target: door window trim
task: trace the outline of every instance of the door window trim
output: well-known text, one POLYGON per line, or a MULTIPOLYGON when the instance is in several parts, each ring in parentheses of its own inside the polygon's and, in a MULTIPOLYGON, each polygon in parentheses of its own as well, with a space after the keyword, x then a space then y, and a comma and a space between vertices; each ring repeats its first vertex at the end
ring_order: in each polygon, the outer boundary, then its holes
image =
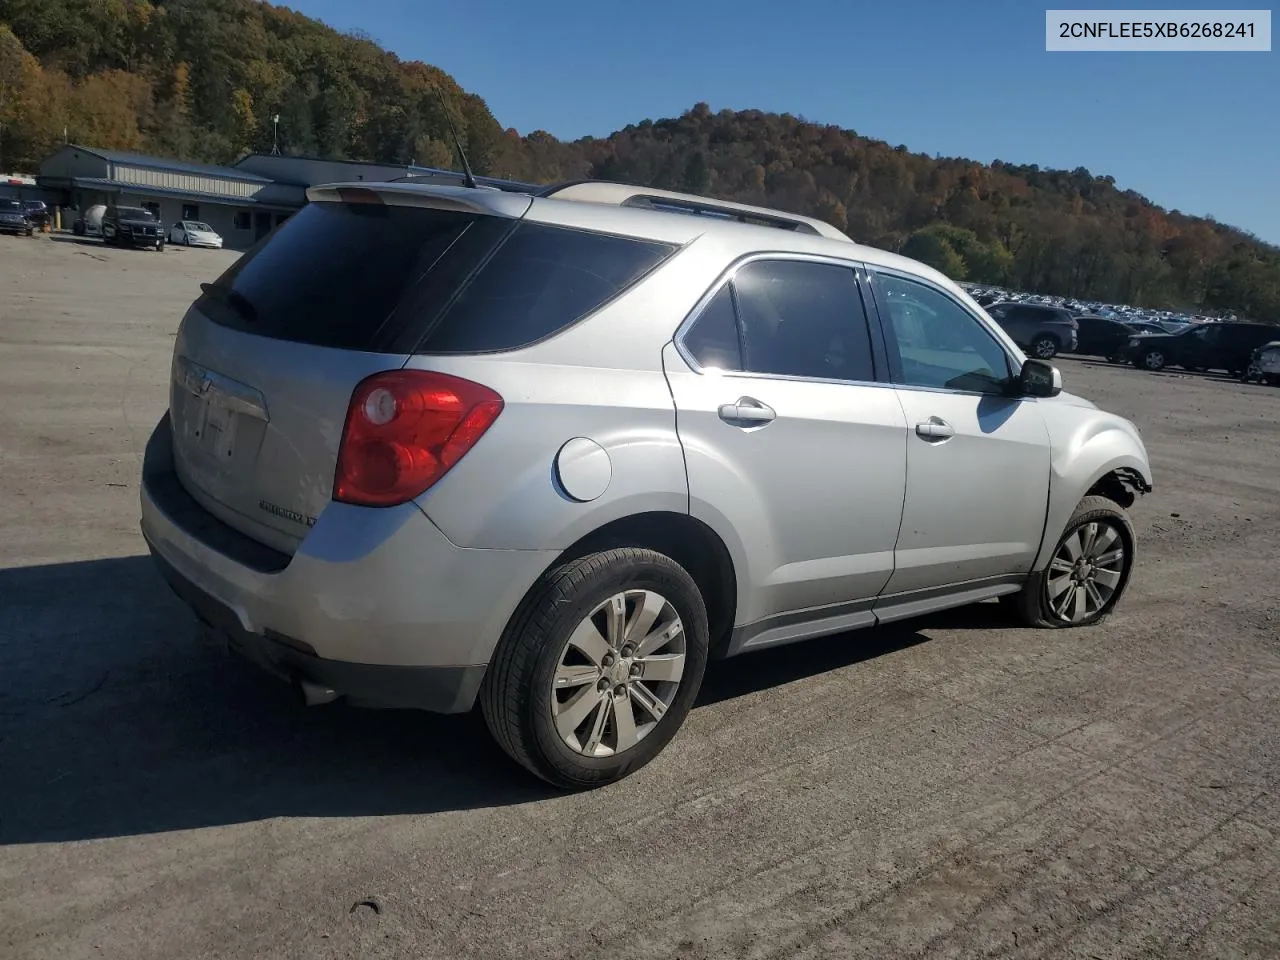
POLYGON ((880 308, 885 296, 879 285, 879 276, 888 276, 919 284, 947 299, 959 310, 970 317, 1006 356, 1011 381, 1017 378, 1023 362, 1009 347, 1005 340, 992 329, 999 325, 988 317, 977 315, 950 292, 928 278, 899 269, 868 265, 866 269, 867 283, 875 309, 876 320, 888 354, 888 367, 891 381, 895 388, 945 394, 981 397, 1000 396, 987 392, 905 383, 903 379, 901 359, 896 338, 884 313, 880 308))
MULTIPOLYGON (((723 288, 733 280, 739 271, 748 265, 760 261, 795 261, 841 267, 851 271, 854 291, 861 301, 871 349, 873 380, 860 380, 812 377, 741 370, 715 370, 715 376, 756 379, 863 386, 892 386, 889 355, 868 282, 868 272, 865 263, 830 256, 784 251, 757 251, 739 257, 724 270, 704 293, 675 330, 672 341, 678 353, 695 374, 705 376, 709 372, 695 358, 685 342, 686 336, 723 288)), ((742 334, 740 318, 737 314, 737 290, 731 290, 740 342, 742 334)), ((746 363, 745 350, 741 362, 746 363)))

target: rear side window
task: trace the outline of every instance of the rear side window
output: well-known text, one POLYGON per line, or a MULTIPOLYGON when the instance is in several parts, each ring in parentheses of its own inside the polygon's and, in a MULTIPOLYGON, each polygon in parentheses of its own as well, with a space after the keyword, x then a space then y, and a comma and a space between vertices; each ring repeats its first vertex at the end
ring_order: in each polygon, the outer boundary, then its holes
POLYGON ((683 345, 701 367, 761 374, 830 380, 873 381, 875 376, 868 321, 852 268, 798 260, 759 260, 743 265, 709 302, 682 338, 683 345))
POLYGON ((794 260, 760 261, 750 262, 735 274, 733 285, 743 336, 745 369, 755 373, 823 379, 870 381, 875 380, 868 322, 852 268, 829 264, 794 260))
POLYGON ((741 346, 731 284, 725 284, 707 305, 683 338, 683 343, 700 367, 732 371, 743 370, 741 346))
POLYGON ((676 250, 673 245, 521 221, 437 323, 433 324, 418 350, 429 355, 513 350, 539 341, 575 323, 627 289, 676 250))

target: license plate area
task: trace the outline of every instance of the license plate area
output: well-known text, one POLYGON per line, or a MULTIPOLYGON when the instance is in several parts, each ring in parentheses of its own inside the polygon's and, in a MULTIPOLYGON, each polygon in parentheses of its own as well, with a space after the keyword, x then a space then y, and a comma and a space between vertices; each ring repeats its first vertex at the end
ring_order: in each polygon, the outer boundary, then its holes
POLYGON ((196 415, 192 418, 194 447, 202 454, 219 463, 228 463, 234 455, 236 436, 239 418, 235 412, 211 398, 198 398, 196 415))

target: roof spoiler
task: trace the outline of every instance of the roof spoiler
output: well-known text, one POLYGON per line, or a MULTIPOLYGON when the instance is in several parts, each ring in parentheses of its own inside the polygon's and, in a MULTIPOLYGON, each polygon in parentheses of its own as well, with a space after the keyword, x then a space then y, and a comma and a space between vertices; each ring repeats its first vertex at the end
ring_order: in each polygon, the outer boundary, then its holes
POLYGON ((581 180, 556 185, 543 189, 537 196, 555 199, 616 205, 715 217, 739 222, 788 230, 846 242, 854 242, 846 234, 821 220, 768 208, 758 207, 676 192, 605 181, 581 180))
POLYGON ((306 190, 308 201, 428 208, 519 219, 527 212, 533 201, 531 194, 430 183, 395 181, 358 181, 315 185, 306 190))

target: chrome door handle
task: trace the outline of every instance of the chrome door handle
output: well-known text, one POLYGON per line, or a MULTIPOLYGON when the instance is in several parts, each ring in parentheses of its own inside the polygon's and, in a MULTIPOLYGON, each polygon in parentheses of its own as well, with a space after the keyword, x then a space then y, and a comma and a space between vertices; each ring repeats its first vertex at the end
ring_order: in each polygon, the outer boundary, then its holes
POLYGON ((773 421, 777 415, 771 407, 750 397, 742 397, 735 403, 722 404, 718 410, 719 417, 726 422, 737 425, 750 424, 763 424, 773 421))
POLYGON ((955 430, 950 424, 938 417, 931 417, 929 421, 917 423, 915 429, 918 436, 931 441, 948 439, 955 435, 955 430))

